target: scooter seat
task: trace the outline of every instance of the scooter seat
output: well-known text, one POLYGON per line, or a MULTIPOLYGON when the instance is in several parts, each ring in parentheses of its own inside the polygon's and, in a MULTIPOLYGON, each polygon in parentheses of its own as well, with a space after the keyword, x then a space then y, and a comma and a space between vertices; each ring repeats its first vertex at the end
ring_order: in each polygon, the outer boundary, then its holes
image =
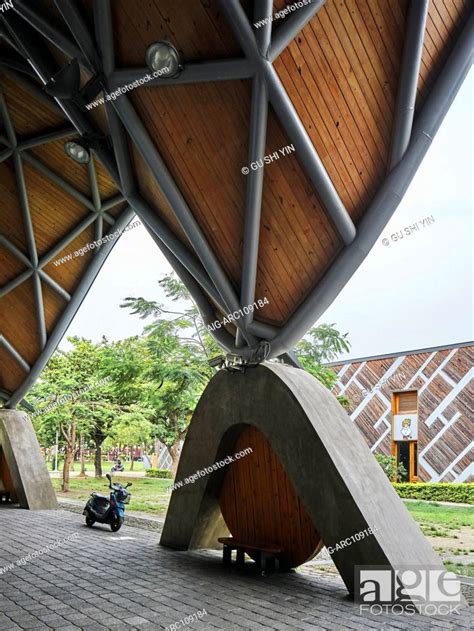
POLYGON ((103 495, 96 492, 92 492, 92 497, 100 502, 109 502, 109 497, 103 495))

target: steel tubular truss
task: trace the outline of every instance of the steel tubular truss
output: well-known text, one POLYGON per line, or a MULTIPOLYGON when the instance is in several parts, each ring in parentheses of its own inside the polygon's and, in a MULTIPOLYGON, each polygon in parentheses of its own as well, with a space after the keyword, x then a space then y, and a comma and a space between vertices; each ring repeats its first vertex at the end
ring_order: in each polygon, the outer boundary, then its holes
MULTIPOLYGON (((217 0, 242 50, 244 57, 186 64, 178 77, 155 79, 146 85, 155 88, 209 81, 252 79, 252 100, 249 130, 249 162, 262 159, 266 140, 268 103, 272 106, 296 151, 296 155, 345 244, 344 249, 319 283, 280 330, 246 316, 236 321, 237 333, 235 340, 224 328, 212 333, 226 350, 248 359, 258 357, 274 357, 287 354, 335 298, 366 256, 399 204, 472 63, 472 14, 418 118, 414 119, 415 97, 429 0, 411 0, 393 133, 390 171, 357 229, 352 222, 272 64, 324 4, 325 0, 317 0, 293 13, 272 34, 271 23, 255 30, 238 0, 217 0)), ((103 147, 93 148, 121 191, 117 202, 125 200, 141 219, 152 237, 189 290, 207 324, 215 319, 216 308, 225 314, 251 303, 255 298, 264 169, 250 172, 247 178, 243 263, 240 296, 236 293, 130 100, 124 95, 106 106, 112 152, 103 147), (164 194, 194 251, 188 250, 139 194, 128 151, 127 136, 134 143, 164 194)), ((59 31, 38 8, 22 0, 16 0, 13 11, 0 17, 3 24, 0 34, 13 48, 15 54, 3 60, 8 72, 33 92, 38 88, 25 73, 24 58, 43 84, 48 82, 57 70, 45 42, 52 44, 70 59, 76 59, 86 72, 100 80, 105 92, 146 75, 147 68, 115 68, 111 0, 93 0, 94 32, 90 32, 77 0, 54 0, 66 26, 59 31)), ((22 182, 21 163, 25 160, 68 191, 77 199, 80 194, 26 152, 38 138, 17 142, 6 122, 7 137, 0 148, 0 161, 14 158, 26 227, 28 223, 27 195, 22 182)), ((110 221, 107 211, 115 200, 101 201, 92 162, 89 168, 91 199, 81 199, 94 215, 79 223, 71 234, 76 235, 94 220, 97 237, 102 234, 104 222, 110 221)), ((40 278, 47 282, 41 267, 64 247, 64 239, 46 255, 35 261, 34 235, 29 234, 27 256, 18 250, 15 255, 29 264, 29 269, 11 283, 15 286, 34 274, 37 278, 37 308, 41 307, 40 278)), ((72 103, 56 99, 56 103, 77 132, 86 137, 98 132, 87 115, 72 103)), ((24 383, 6 405, 17 405, 56 347, 48 339, 42 353, 24 383)), ((272 0, 254 0, 254 21, 272 16, 272 0)), ((67 312, 72 317, 80 302, 73 296, 61 320, 63 330, 67 312)), ((81 282, 81 286, 94 279, 97 269, 81 282)), ((95 258, 103 258, 107 251, 104 245, 95 258)), ((51 337, 59 343, 56 329, 51 337)), ((57 285, 56 290, 66 298, 57 285)))

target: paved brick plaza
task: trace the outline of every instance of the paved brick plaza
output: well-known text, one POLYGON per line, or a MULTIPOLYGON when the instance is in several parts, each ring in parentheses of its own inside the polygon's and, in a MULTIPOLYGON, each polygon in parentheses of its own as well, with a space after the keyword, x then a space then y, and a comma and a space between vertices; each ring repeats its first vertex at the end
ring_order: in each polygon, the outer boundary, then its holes
POLYGON ((464 610, 462 616, 435 619, 413 616, 389 618, 381 616, 360 617, 357 606, 347 599, 341 578, 314 569, 310 564, 295 572, 267 577, 227 572, 221 565, 220 555, 215 552, 187 553, 170 551, 158 546, 158 533, 126 526, 116 535, 102 525, 90 530, 83 526, 83 516, 63 511, 47 511, 31 512, 10 508, 0 510, 0 569, 59 540, 67 542, 24 564, 0 574, 0 631, 23 629, 101 630, 110 629, 161 629, 204 608, 208 615, 184 628, 219 629, 358 629, 464 629, 470 626, 469 610, 464 610))

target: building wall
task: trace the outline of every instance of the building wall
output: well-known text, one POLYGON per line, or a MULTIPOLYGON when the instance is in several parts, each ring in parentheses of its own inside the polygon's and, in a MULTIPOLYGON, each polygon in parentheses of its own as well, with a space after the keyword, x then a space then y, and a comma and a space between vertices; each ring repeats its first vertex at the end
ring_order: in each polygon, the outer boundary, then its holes
POLYGON ((346 395, 351 402, 349 413, 353 421, 360 429, 372 451, 389 455, 391 451, 391 400, 393 391, 408 390, 417 390, 418 396, 419 431, 418 442, 418 476, 420 481, 463 482, 474 481, 474 470, 473 457, 474 415, 473 408, 474 346, 465 345, 404 354, 356 360, 349 363, 329 365, 339 375, 333 393, 346 395))

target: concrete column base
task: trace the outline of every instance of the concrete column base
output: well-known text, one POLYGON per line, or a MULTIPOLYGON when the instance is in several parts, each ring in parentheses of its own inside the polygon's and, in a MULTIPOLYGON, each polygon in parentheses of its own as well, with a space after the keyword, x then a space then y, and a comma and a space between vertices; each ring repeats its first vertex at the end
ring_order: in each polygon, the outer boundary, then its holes
POLYGON ((22 508, 36 510, 57 508, 57 500, 45 462, 42 456, 33 426, 26 414, 15 410, 0 409, 0 443, 3 465, 7 470, 2 477, 7 479, 2 481, 5 488, 10 491, 22 508))
MULTIPOLYGON (((332 557, 350 593, 355 591, 355 566, 383 565, 393 568, 417 565, 444 570, 443 565, 398 496, 359 432, 335 397, 313 377, 302 370, 279 364, 268 363, 247 370, 243 373, 218 372, 209 383, 196 408, 183 449, 176 479, 181 481, 233 453, 236 440, 243 428, 251 424, 265 435, 276 454, 326 546, 333 549, 332 557), (365 535, 359 541, 351 537, 364 531, 365 535)), ((161 539, 162 545, 184 550, 215 545, 216 538, 227 533, 219 505, 219 496, 226 471, 223 467, 173 491, 161 539)))

